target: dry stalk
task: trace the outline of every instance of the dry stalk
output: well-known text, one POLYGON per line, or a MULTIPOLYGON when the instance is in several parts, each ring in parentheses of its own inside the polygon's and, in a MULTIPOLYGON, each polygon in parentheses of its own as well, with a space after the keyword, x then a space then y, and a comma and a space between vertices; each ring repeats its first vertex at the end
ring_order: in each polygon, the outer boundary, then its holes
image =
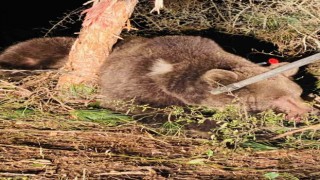
POLYGON ((315 124, 317 125, 314 125, 298 129, 284 133, 279 135, 272 138, 270 139, 273 140, 279 139, 281 138, 292 135, 296 133, 303 132, 310 130, 316 131, 320 129, 320 124, 315 124))
MULTIPOLYGON (((17 102, 21 103, 21 106, 27 107, 44 112, 65 112, 75 109, 71 106, 67 104, 69 104, 68 100, 61 99, 61 93, 55 89, 60 73, 56 71, 52 72, 45 72, 38 75, 31 75, 24 78, 18 82, 8 82, 0 79, 0 95, 2 98, 2 103, 8 103, 17 102)), ((82 99, 72 101, 73 106, 84 106, 85 102, 87 102, 82 99)))

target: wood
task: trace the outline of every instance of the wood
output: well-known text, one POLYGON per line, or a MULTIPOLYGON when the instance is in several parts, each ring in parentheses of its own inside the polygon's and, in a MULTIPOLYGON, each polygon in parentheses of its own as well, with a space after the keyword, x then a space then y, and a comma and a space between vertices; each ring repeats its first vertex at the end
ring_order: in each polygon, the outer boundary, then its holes
MULTIPOLYGON (((65 72, 60 78, 58 84, 60 88, 68 87, 73 84, 84 84, 90 86, 95 86, 98 81, 98 75, 100 67, 108 56, 113 46, 117 41, 122 30, 126 22, 131 15, 138 0, 131 0, 121 1, 119 0, 107 7, 102 7, 104 12, 93 17, 95 15, 88 16, 88 12, 84 22, 88 22, 88 20, 93 23, 85 23, 85 26, 81 30, 79 37, 73 46, 69 56, 69 61, 63 69, 65 72)), ((99 7, 100 3, 109 3, 110 0, 106 0, 93 5, 93 7, 99 7)), ((95 8, 91 11, 97 11, 95 8)), ((97 10, 101 10, 101 8, 97 10)))

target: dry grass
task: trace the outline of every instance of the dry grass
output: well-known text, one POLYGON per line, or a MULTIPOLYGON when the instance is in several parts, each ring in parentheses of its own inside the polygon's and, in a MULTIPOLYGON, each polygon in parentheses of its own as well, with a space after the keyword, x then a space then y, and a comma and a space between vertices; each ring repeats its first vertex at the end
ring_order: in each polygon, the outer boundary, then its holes
POLYGON ((74 87, 70 87, 70 89, 63 91, 56 89, 56 87, 60 73, 59 71, 46 71, 34 74, 33 71, 21 71, 25 73, 23 76, 19 76, 14 80, 0 80, 0 86, 1 108, 24 108, 36 110, 42 112, 47 112, 60 113, 64 114, 71 110, 73 110, 76 108, 82 108, 90 102, 94 97, 89 95, 93 90, 86 92, 81 92, 74 87), (30 73, 28 76, 28 72, 30 73))
POLYGON ((280 52, 290 55, 304 54, 307 51, 316 51, 320 50, 320 1, 316 0, 302 0, 304 1, 296 0, 270 0, 268 1, 264 1, 260 3, 241 3, 238 1, 226 1, 229 3, 223 3, 224 8, 228 13, 224 18, 226 21, 217 22, 217 27, 231 33, 251 34, 260 39, 270 42, 272 42, 278 46, 280 52))
MULTIPOLYGON (((272 128, 287 128, 302 129, 296 132, 303 132, 311 130, 317 130, 317 128, 307 128, 312 126, 318 127, 317 124, 319 117, 311 117, 305 118, 306 122, 301 124, 299 128, 293 123, 288 124, 283 122, 283 114, 276 114, 270 110, 257 115, 251 115, 246 112, 244 107, 238 108, 232 105, 228 106, 222 111, 204 107, 191 107, 185 108, 181 107, 153 108, 146 105, 139 106, 132 104, 134 102, 110 102, 121 112, 128 114, 134 114, 133 118, 138 121, 150 123, 150 127, 161 127, 160 131, 164 133, 183 135, 183 129, 195 129, 199 130, 204 129, 209 125, 217 128, 212 131, 220 135, 210 138, 218 142, 226 138, 236 147, 243 142, 254 137, 256 133, 265 132, 265 137, 279 134, 270 128, 268 134, 265 130, 269 124, 277 126, 272 128), (236 135, 233 130, 239 131, 236 135)), ((27 76, 18 81, 0 80, 0 87, 1 91, 0 94, 1 98, 0 107, 3 111, 3 118, 7 112, 13 112, 20 109, 24 111, 29 110, 38 113, 40 118, 42 113, 50 113, 53 115, 69 115, 79 119, 86 119, 87 116, 90 120, 102 118, 107 119, 118 118, 112 114, 106 118, 100 110, 91 112, 82 110, 99 109, 99 102, 98 89, 93 89, 82 86, 73 87, 61 91, 55 88, 60 75, 59 71, 49 71, 35 75, 27 76)), ((320 107, 320 101, 314 101, 314 108, 320 107)), ((205 137, 210 136, 210 133, 206 133, 205 137)), ((200 132, 198 136, 203 136, 200 132)))
POLYGON ((170 33, 181 33, 182 31, 203 30, 201 29, 215 28, 222 32, 233 34, 238 34, 254 36, 258 39, 277 44, 279 52, 285 55, 300 55, 310 51, 320 51, 320 1, 316 0, 276 0, 256 1, 252 0, 248 1, 229 0, 225 1, 212 0, 208 1, 200 0, 179 0, 177 1, 165 1, 165 8, 160 15, 152 15, 147 12, 150 7, 148 2, 141 1, 138 5, 132 19, 136 24, 137 28, 148 33, 154 33, 158 31, 166 31, 170 33))
MULTIPOLYGON (((72 87, 62 92, 55 89, 60 72, 51 71, 12 80, 13 77, 0 79, 0 178, 27 179, 79 179, 198 179, 272 179, 277 175, 279 179, 320 178, 319 153, 319 117, 311 118, 300 124, 284 122, 282 115, 267 111, 255 116, 250 116, 241 109, 230 108, 220 112, 207 109, 195 108, 188 109, 173 107, 156 111, 166 114, 166 124, 155 126, 125 119, 126 116, 104 115, 106 111, 92 111, 90 104, 95 103, 97 90, 82 86, 72 87), (207 120, 213 120, 218 127, 212 130, 211 139, 203 139, 193 135, 194 131, 184 131, 183 126, 191 123, 198 125, 207 120)), ((224 32, 253 35, 261 39, 273 42, 279 46, 279 51, 287 55, 298 54, 319 49, 319 2, 315 0, 295 1, 223 1, 223 3, 216 1, 179 0, 175 1, 165 1, 167 7, 161 15, 149 15, 148 4, 141 1, 133 20, 147 28, 140 31, 160 31, 180 32, 188 30, 199 30, 215 27, 224 32)), ((319 63, 308 67, 319 78, 319 63)), ((320 107, 320 101, 315 101, 315 107, 320 107)), ((128 112, 137 107, 128 106, 128 112)), ((147 117, 153 115, 146 112, 147 117)))
MULTIPOLYGON (((91 111, 89 104, 95 99, 95 92, 82 87, 70 89, 62 97, 55 87, 60 72, 46 72, 36 75, 29 76, 17 81, 9 81, 4 79, 0 81, 1 96, 0 109, 0 177, 39 179, 45 178, 54 179, 83 178, 81 179, 102 178, 139 179, 193 178, 197 179, 226 178, 232 179, 261 178, 274 175, 284 178, 303 178, 308 177, 319 178, 319 136, 319 119, 309 120, 299 126, 293 123, 282 122, 283 116, 269 111, 256 116, 250 116, 241 109, 228 108, 224 111, 217 112, 210 109, 194 108, 187 109, 176 107, 164 109, 161 113, 167 113, 166 123, 144 124, 121 115, 112 114, 108 116, 106 111, 91 111), (196 126, 207 120, 216 121, 217 128, 212 131, 211 139, 199 138, 197 131, 188 131, 182 127, 191 123, 196 126), (277 140, 271 140, 278 135, 277 140)), ((128 108, 136 108, 129 105, 128 108)))

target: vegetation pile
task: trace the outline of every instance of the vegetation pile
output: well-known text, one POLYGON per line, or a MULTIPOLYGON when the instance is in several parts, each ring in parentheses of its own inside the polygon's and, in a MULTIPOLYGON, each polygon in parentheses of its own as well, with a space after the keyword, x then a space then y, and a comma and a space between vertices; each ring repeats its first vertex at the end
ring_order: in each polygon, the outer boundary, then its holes
POLYGON ((59 72, 52 71, 26 77, 19 80, 9 80, 5 78, 0 81, 1 96, 0 107, 0 162, 0 177, 6 177, 38 179, 43 177, 64 179, 73 178, 118 178, 122 179, 139 178, 225 178, 238 179, 250 177, 264 179, 287 178, 296 179, 309 177, 319 178, 319 143, 320 135, 319 116, 308 116, 300 123, 284 121, 284 114, 277 114, 271 111, 267 111, 256 115, 249 114, 242 108, 238 108, 232 104, 223 111, 204 107, 168 107, 164 109, 155 109, 147 106, 135 106, 128 102, 118 102, 119 109, 126 110, 126 113, 118 113, 99 107, 97 93, 99 88, 93 89, 82 86, 71 88, 62 93, 55 90, 56 83, 59 77, 59 72), (130 116, 130 112, 141 109, 141 114, 134 116, 130 116), (207 132, 203 131, 208 125, 216 127, 207 132))
POLYGON ((148 12, 151 8, 152 4, 148 3, 148 0, 142 0, 138 5, 133 15, 132 19, 141 34, 146 33, 152 33, 160 31, 166 31, 169 33, 178 34, 187 31, 192 31, 213 28, 224 33, 252 36, 263 41, 271 42, 278 46, 278 53, 282 54, 285 56, 301 55, 311 51, 312 52, 320 50, 320 13, 320 2, 317 0, 286 0, 246 1, 230 0, 224 1, 212 0, 208 1, 202 0, 187 0, 165 1, 165 7, 160 14, 151 14, 148 12))
MULTIPOLYGON (((269 138, 277 136, 288 131, 295 130, 291 135, 301 134, 293 139, 299 138, 300 147, 318 147, 318 142, 303 144, 302 142, 304 137, 308 140, 320 138, 320 134, 314 130, 318 130, 319 117, 311 115, 303 118, 301 122, 285 121, 285 115, 281 113, 276 113, 270 110, 256 114, 249 114, 240 103, 236 101, 223 110, 219 110, 212 108, 197 106, 184 107, 172 106, 165 108, 153 108, 147 105, 134 105, 132 101, 128 102, 119 101, 114 103, 121 114, 107 110, 99 106, 98 88, 93 89, 80 85, 62 91, 57 91, 55 87, 60 74, 58 71, 51 71, 23 78, 19 81, 12 81, 0 80, 1 93, 0 91, 1 101, 0 108, 3 114, 0 117, 4 117, 12 112, 29 112, 51 114, 67 115, 75 118, 86 119, 107 119, 113 118, 126 120, 121 123, 128 123, 129 119, 138 123, 148 123, 151 128, 158 128, 160 134, 164 133, 170 135, 181 135, 185 136, 191 130, 194 136, 200 135, 226 147, 229 146, 236 148, 245 143, 258 140, 265 140, 269 138), (194 133, 194 130, 199 131, 199 133, 194 133), (212 129, 206 127, 208 127, 215 127, 212 129), (128 119, 128 115, 132 117, 128 119)), ((316 107, 320 107, 320 102, 315 100, 312 104, 316 107)))
MULTIPOLYGON (((56 90, 57 82, 61 74, 57 71, 36 72, 0 70, 0 178, 40 179, 44 178, 55 179, 174 179, 302 179, 319 179, 320 143, 320 116, 309 115, 299 122, 285 121, 284 114, 279 114, 270 110, 256 114, 250 114, 236 101, 223 110, 197 106, 187 107, 178 107, 174 106, 160 109, 152 108, 147 105, 137 106, 129 102, 115 102, 121 113, 102 108, 99 104, 98 87, 91 88, 80 85, 61 91, 56 90), (132 115, 136 111, 141 113, 132 115)), ((317 0, 291 1, 293 0, 241 1, 232 0, 222 1, 187 0, 165 1, 165 8, 159 15, 148 13, 152 7, 148 0, 141 0, 131 21, 139 31, 130 31, 129 34, 141 34, 153 36, 159 31, 171 34, 182 34, 187 31, 201 30, 213 28, 226 33, 248 35, 276 44, 280 53, 286 56, 302 55, 309 51, 319 51, 320 4, 317 0)), ((319 63, 308 66, 307 70, 320 80, 319 63)), ((311 104, 316 108, 320 108, 320 100, 318 96, 311 104)), ((317 87, 319 93, 320 83, 317 87)))

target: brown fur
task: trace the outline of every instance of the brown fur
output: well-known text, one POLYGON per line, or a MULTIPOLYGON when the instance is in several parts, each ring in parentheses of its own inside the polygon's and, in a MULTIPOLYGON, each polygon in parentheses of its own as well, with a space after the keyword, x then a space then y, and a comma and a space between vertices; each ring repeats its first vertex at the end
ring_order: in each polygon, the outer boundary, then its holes
MULTIPOLYGON (((163 107, 173 105, 200 105, 216 107, 223 107, 231 102, 237 97, 246 105, 249 111, 261 111, 270 108, 287 113, 289 118, 304 114, 311 110, 300 97, 302 90, 297 84, 284 75, 280 75, 248 86, 232 92, 213 96, 209 91, 221 85, 228 85, 269 70, 238 56, 226 52, 213 41, 209 39, 195 36, 165 36, 151 39, 141 38, 133 39, 126 43, 121 42, 117 44, 113 51, 101 68, 100 83, 102 91, 104 106, 113 109, 117 108, 108 102, 116 100, 130 100, 134 99, 136 104, 148 104, 154 107, 163 107)), ((39 38, 19 43, 8 48, 0 55, 0 66, 13 68, 36 69, 58 68, 63 67, 75 38, 57 37, 55 38, 39 38)))
MULTIPOLYGON (((154 107, 163 107, 173 105, 200 105, 216 107, 222 107, 232 102, 236 96, 245 104, 250 111, 261 111, 270 108, 287 113, 291 118, 308 112, 311 109, 304 103, 300 97, 302 90, 299 86, 287 77, 280 75, 248 86, 230 93, 226 93, 218 95, 213 95, 208 92, 219 85, 227 85, 250 77, 268 71, 268 69, 255 64, 238 56, 226 52, 213 41, 205 38, 192 36, 165 36, 151 39, 144 39, 122 45, 120 48, 114 50, 102 67, 101 72, 101 87, 105 102, 116 100, 129 100, 134 99, 136 104, 148 104, 154 107)), ((104 103, 106 107, 113 108, 112 103, 104 103)))
POLYGON ((37 38, 22 42, 11 46, 3 51, 0 56, 0 67, 5 68, 28 69, 55 69, 59 68, 63 66, 67 60, 68 55, 75 38, 63 37, 57 37, 53 38, 37 38))

